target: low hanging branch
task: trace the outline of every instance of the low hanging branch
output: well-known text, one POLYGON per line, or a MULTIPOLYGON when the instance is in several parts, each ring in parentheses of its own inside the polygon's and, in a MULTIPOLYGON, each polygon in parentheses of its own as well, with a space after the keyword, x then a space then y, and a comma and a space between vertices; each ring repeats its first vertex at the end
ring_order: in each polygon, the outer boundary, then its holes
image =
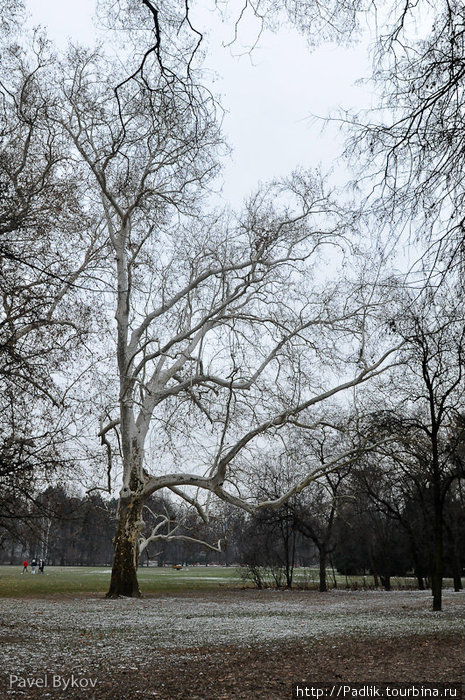
POLYGON ((107 433, 111 430, 116 428, 120 422, 119 418, 111 421, 105 426, 103 428, 100 422, 100 430, 97 436, 101 438, 101 444, 106 447, 107 459, 107 488, 104 490, 111 494, 111 477, 113 464, 112 459, 112 447, 110 443, 107 438, 107 433))
MULTIPOLYGON (((203 540, 184 534, 177 534, 180 528, 185 524, 186 516, 180 518, 171 530, 172 521, 168 515, 154 514, 152 510, 145 504, 144 509, 148 510, 156 520, 161 519, 153 527, 150 535, 146 538, 141 534, 139 541, 139 553, 142 553, 151 542, 168 542, 176 540, 185 541, 197 544, 204 546, 213 551, 221 552, 221 540, 218 540, 217 544, 211 544, 203 540), (166 534, 159 532, 163 527, 167 527, 168 531, 166 534)), ((176 493, 192 504, 198 510, 202 510, 196 500, 186 496, 176 489, 172 490, 176 493)))
POLYGON ((159 534, 152 537, 152 536, 141 542, 140 547, 140 552, 144 551, 148 544, 152 542, 160 541, 167 542, 177 540, 187 541, 193 543, 203 546, 213 551, 220 553, 222 552, 221 545, 222 539, 218 540, 217 544, 215 545, 202 540, 185 535, 167 535, 159 534))

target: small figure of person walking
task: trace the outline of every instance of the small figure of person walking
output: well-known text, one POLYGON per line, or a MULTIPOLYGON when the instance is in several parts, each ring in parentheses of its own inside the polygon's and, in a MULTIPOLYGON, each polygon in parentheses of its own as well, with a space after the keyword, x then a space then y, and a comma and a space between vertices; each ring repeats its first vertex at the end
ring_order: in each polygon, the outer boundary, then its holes
POLYGON ((44 559, 40 558, 39 560, 38 567, 39 573, 43 574, 44 572, 44 568, 45 564, 44 559))
POLYGON ((36 570, 37 562, 35 558, 34 558, 31 563, 31 573, 34 574, 35 574, 36 570))
POLYGON ((22 573, 27 572, 28 572, 28 562, 29 561, 25 560, 23 562, 23 569, 22 573))

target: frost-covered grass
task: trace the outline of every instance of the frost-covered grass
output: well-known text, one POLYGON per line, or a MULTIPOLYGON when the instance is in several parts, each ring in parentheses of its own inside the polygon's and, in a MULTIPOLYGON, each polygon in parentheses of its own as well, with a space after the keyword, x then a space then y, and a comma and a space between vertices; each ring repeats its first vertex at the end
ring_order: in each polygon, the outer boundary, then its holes
POLYGON ((325 594, 283 592, 225 591, 221 593, 139 599, 106 600, 102 598, 38 599, 22 599, 13 598, 0 600, 0 637, 3 641, 1 653, 2 671, 14 674, 18 669, 56 673, 65 667, 81 672, 102 669, 119 658, 119 664, 148 664, 176 649, 178 653, 193 654, 200 647, 235 645, 247 647, 285 640, 307 641, 328 639, 328 643, 348 636, 386 638, 416 635, 459 635, 463 633, 465 616, 465 593, 444 592, 444 612, 436 613, 431 612, 431 595, 427 592, 400 591, 388 593, 379 591, 354 592, 336 591, 325 594))

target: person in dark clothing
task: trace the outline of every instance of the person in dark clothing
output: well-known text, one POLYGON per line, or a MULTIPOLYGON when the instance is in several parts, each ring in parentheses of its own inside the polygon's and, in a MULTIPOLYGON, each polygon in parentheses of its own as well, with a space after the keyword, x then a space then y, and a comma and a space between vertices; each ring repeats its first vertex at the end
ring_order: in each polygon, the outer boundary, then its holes
POLYGON ((45 564, 44 559, 40 558, 39 561, 38 567, 39 573, 43 574, 44 572, 44 566, 45 564))

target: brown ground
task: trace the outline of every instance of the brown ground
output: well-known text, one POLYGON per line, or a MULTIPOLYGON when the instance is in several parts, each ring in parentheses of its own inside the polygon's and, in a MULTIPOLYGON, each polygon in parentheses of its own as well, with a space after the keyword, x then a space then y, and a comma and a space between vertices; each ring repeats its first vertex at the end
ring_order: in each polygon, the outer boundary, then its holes
POLYGON ((99 679, 95 691, 71 690, 64 691, 49 689, 46 697, 44 689, 29 691, 16 690, 14 694, 7 693, 7 697, 24 698, 37 698, 50 697, 55 699, 132 700, 139 698, 156 698, 160 700, 287 700, 293 697, 292 684, 297 683, 302 685, 319 682, 463 682, 465 653, 463 640, 456 637, 415 637, 380 640, 335 640, 330 644, 323 642, 307 644, 271 644, 263 648, 247 649, 234 647, 163 650, 158 658, 152 659, 154 664, 122 673, 109 665, 107 674, 99 679))
MULTIPOLYGON (((0 700, 7 698, 34 700, 135 700, 154 697, 158 700, 289 700, 294 697, 292 685, 308 686, 313 683, 381 683, 385 682, 398 683, 456 683, 465 681, 465 639, 456 631, 434 634, 430 631, 422 635, 386 637, 365 637, 343 636, 318 640, 265 642, 256 647, 220 646, 181 648, 154 648, 152 659, 132 655, 130 664, 121 645, 103 650, 98 671, 89 675, 98 678, 95 690, 41 688, 8 690, 5 664, 0 670, 0 700)), ((253 603, 279 598, 284 603, 290 598, 330 607, 341 598, 329 595, 323 598, 318 593, 250 591, 231 591, 211 593, 190 593, 188 599, 211 600, 249 600, 253 603)), ((381 606, 385 600, 377 594, 364 597, 362 593, 347 594, 348 605, 361 599, 365 612, 376 611, 384 617, 381 606)), ((408 614, 424 605, 424 601, 408 597, 404 600, 400 593, 386 600, 386 616, 393 605, 408 614)), ((68 679, 76 666, 76 659, 68 646, 69 662, 57 671, 68 679)), ((13 638, 19 632, 4 625, 4 634, 13 636, 9 641, 21 644, 21 637, 13 638)), ((462 604, 451 596, 446 608, 454 604, 461 618, 462 604)), ((48 668, 35 668, 33 676, 38 677, 48 674, 48 668)), ((85 647, 86 639, 78 643, 81 652, 85 647)), ((32 629, 28 627, 27 637, 33 638, 32 629)), ((61 601, 57 598, 55 602, 58 607, 61 601)))

